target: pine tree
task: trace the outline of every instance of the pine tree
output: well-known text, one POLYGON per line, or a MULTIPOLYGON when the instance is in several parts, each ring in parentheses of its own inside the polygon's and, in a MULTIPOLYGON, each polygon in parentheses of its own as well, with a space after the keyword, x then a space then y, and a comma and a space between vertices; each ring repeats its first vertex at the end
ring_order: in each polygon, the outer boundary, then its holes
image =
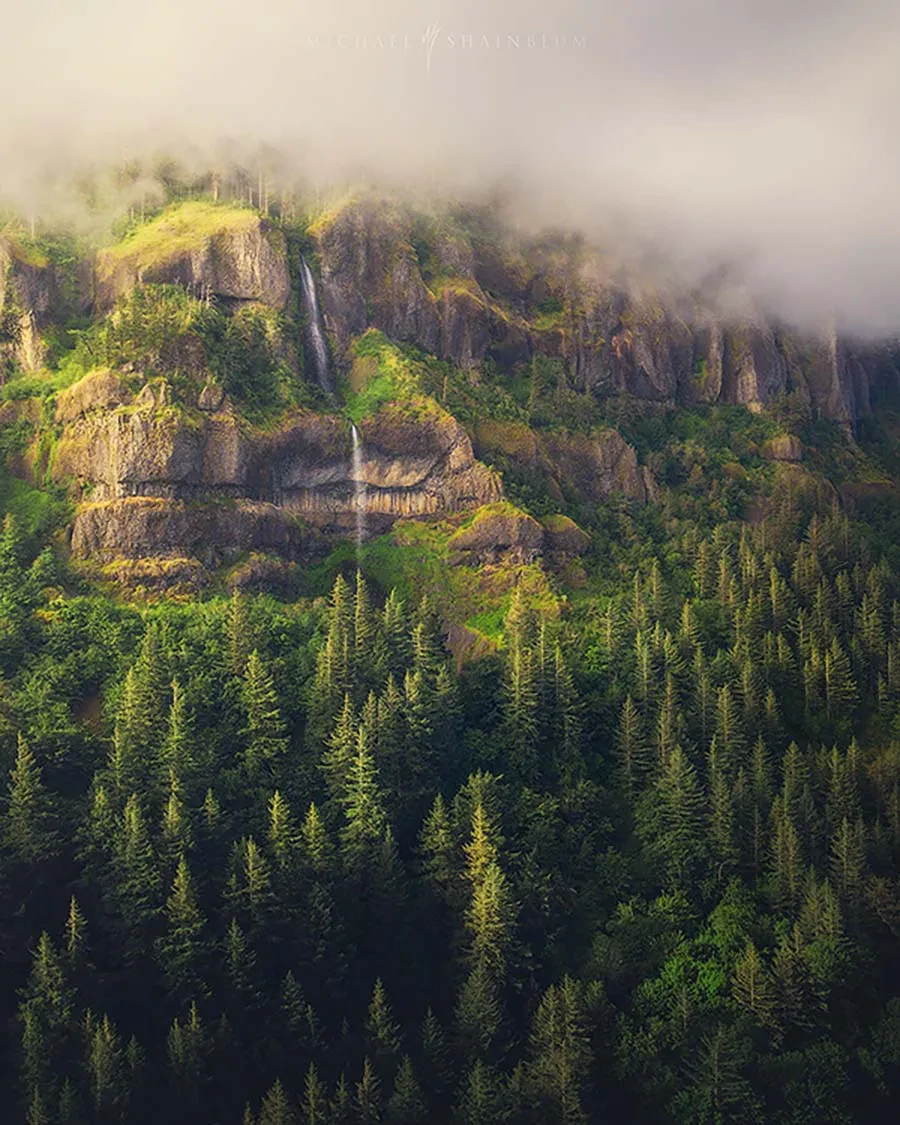
POLYGON ((293 867, 296 843, 296 836, 291 812, 288 803, 279 790, 276 789, 269 802, 269 823, 268 838, 269 848, 274 860, 276 868, 284 875, 289 875, 293 867))
POLYGON ((557 772, 561 778, 569 782, 573 781, 582 767, 581 758, 582 717, 580 704, 571 671, 564 656, 562 648, 557 641, 553 653, 553 723, 556 752, 557 772))
POLYGON ((404 1055, 397 1072, 391 1096, 387 1106, 387 1120, 393 1125, 418 1125, 426 1119, 425 1103, 422 1091, 416 1077, 409 1055, 404 1055))
POLYGON ((61 1071, 72 1029, 74 994, 68 982, 62 961, 48 934, 44 932, 40 936, 33 956, 32 967, 19 1010, 19 1018, 22 1025, 22 1073, 26 1090, 32 1092, 37 1088, 45 1106, 55 1099, 58 1077, 61 1071))
POLYGON ((161 775, 166 779, 173 776, 181 782, 187 782, 192 776, 194 768, 192 722, 188 712, 185 696, 179 683, 176 679, 172 684, 172 697, 168 717, 168 730, 163 747, 161 775))
POLYGON ((119 1036, 107 1015, 95 1025, 90 1042, 87 1062, 90 1081, 91 1100, 99 1120, 114 1120, 123 1116, 128 1097, 128 1086, 126 1074, 126 1063, 119 1036))
POLYGON ((167 921, 166 934, 157 941, 158 957, 170 990, 183 1000, 197 995, 201 990, 199 973, 203 949, 203 935, 205 920, 198 906, 187 862, 183 854, 178 863, 171 891, 166 904, 165 911, 167 921))
POLYGON ((814 1026, 820 1013, 822 1005, 814 990, 808 966, 804 957, 804 944, 799 926, 795 924, 791 931, 782 938, 776 950, 773 965, 777 1018, 782 1025, 790 1025, 805 1030, 814 1026))
POLYGON ((455 1013, 457 1033, 463 1053, 466 1057, 486 1057, 499 1031, 502 1013, 496 985, 487 965, 477 961, 461 988, 455 1013))
POLYGON ((533 1018, 530 1045, 532 1059, 527 1071, 527 1081, 541 1110, 541 1119, 568 1125, 589 1120, 583 1108, 583 1090, 590 1059, 590 1049, 585 1024, 581 991, 577 983, 566 975, 560 985, 550 987, 545 993, 533 1018))
POLYGON ((271 875, 268 862, 253 837, 243 837, 233 848, 230 873, 226 890, 226 896, 233 912, 242 922, 248 934, 254 939, 265 930, 274 905, 271 875))
POLYGON ((368 1125, 379 1120, 381 1115, 381 1104, 380 1081, 369 1059, 365 1057, 361 1079, 356 1086, 356 1111, 361 1125, 368 1125))
POLYGON ((726 776, 732 776, 741 761, 746 742, 742 719, 730 687, 726 684, 718 691, 716 703, 716 725, 715 730, 719 759, 726 776))
POLYGON ((462 1125, 496 1125, 506 1120, 506 1093, 500 1076, 494 1068, 481 1059, 477 1059, 465 1077, 463 1086, 457 1106, 457 1115, 462 1125))
POLYGON ((716 863, 716 879, 720 883, 736 865, 739 858, 736 836, 736 821, 734 797, 733 791, 719 762, 718 739, 714 735, 709 756, 709 819, 711 851, 716 863))
POLYGON ((126 928, 125 950, 127 959, 132 960, 145 951, 147 934, 160 908, 160 877, 157 863, 138 797, 133 793, 126 803, 116 844, 116 863, 118 874, 115 891, 122 920, 126 928))
POLYGON ((162 822, 162 850, 172 860, 188 849, 192 841, 192 834, 181 792, 181 785, 177 774, 173 771, 170 776, 169 794, 164 808, 162 822))
POLYGON ((56 849, 55 835, 50 826, 50 804, 42 783, 41 771, 24 737, 18 734, 16 762, 10 774, 6 812, 3 825, 3 841, 8 853, 15 861, 30 867, 50 857, 56 849))
POLYGON ((314 1063, 310 1061, 305 1080, 304 1093, 301 1105, 301 1125, 327 1125, 328 1119, 328 1100, 325 1086, 321 1081, 314 1063))
POLYGON ((466 915, 466 925, 470 935, 469 958, 472 965, 483 965, 499 979, 505 972, 506 954, 510 944, 514 913, 514 907, 505 876, 497 864, 492 861, 483 871, 479 879, 473 885, 471 902, 466 915))
POLYGON ((399 1025, 395 1022, 384 988, 383 981, 379 977, 375 982, 366 1020, 366 1045, 369 1053, 382 1073, 386 1073, 386 1068, 392 1067, 400 1048, 400 1040, 399 1025))
POLYGON ((429 1006, 421 1026, 421 1049, 425 1067, 426 1087, 436 1099, 440 1098, 448 1087, 453 1074, 451 1063, 450 1052, 445 1033, 433 1011, 429 1006))
POLYGON ((345 822, 341 830, 341 837, 344 853, 352 868, 358 869, 370 852, 374 843, 382 837, 386 821, 376 767, 364 728, 358 731, 355 753, 350 765, 346 791, 342 799, 345 822))
POLYGON ((325 874, 330 870, 332 859, 332 846, 323 820, 315 803, 311 803, 300 831, 300 840, 305 860, 317 875, 325 874))
POLYGON ((505 668, 503 715, 505 732, 516 769, 525 780, 535 778, 538 767, 536 748, 538 733, 537 707, 538 695, 533 655, 522 643, 511 645, 505 668))
POLYGON ((857 690, 853 678, 849 659, 840 647, 837 638, 834 638, 824 657, 824 675, 826 710, 828 719, 832 722, 838 722, 848 717, 857 700, 857 690))
POLYGON ((448 904, 454 901, 459 872, 457 863, 455 842, 449 815, 443 798, 440 792, 435 798, 432 807, 423 824, 419 837, 418 849, 421 862, 422 874, 439 896, 448 904))
POLYGON ((180 1098, 186 1102, 190 1114, 196 1114, 201 1101, 209 1048, 208 1037, 200 1019, 196 1002, 192 1002, 188 1018, 183 1021, 176 1017, 171 1025, 166 1042, 168 1068, 174 1076, 180 1098))
POLYGON ((627 695, 620 716, 617 740, 620 766, 627 791, 632 794, 640 788, 652 769, 652 761, 648 753, 640 713, 635 705, 631 695, 627 695))
POLYGON ((497 858, 496 830, 484 802, 478 797, 474 806, 471 819, 471 835, 463 850, 466 861, 465 875, 474 888, 481 882, 486 871, 497 858))
POLYGON ((257 777, 265 764, 272 768, 278 764, 287 752, 288 743, 285 725, 282 718, 273 681, 263 663, 258 651, 254 649, 248 658, 243 687, 243 699, 246 716, 245 739, 245 764, 250 778, 257 777))
POLYGON ((82 966, 86 956, 88 945, 86 920, 74 895, 70 899, 69 911, 65 925, 64 946, 66 956, 70 969, 76 969, 82 966))
POLYGON ((683 720, 678 710, 677 695, 674 677, 667 673, 665 690, 656 725, 656 740, 658 764, 662 768, 671 753, 679 743, 683 730, 683 720))
POLYGON ((252 636, 247 617, 245 598, 237 588, 234 588, 230 602, 227 621, 227 634, 229 665, 232 676, 239 678, 244 677, 252 645, 252 636))
POLYGON ((857 904, 861 898, 866 867, 865 829, 861 817, 852 823, 844 817, 831 842, 831 870, 835 885, 841 894, 848 903, 857 904))
POLYGON ((258 1125, 295 1125, 296 1118, 286 1093, 280 1080, 276 1080, 264 1097, 261 1107, 258 1121, 258 1125))
POLYGON ((333 729, 327 741, 327 748, 322 758, 321 767, 330 792, 333 798, 339 801, 344 798, 351 768, 356 749, 359 727, 355 710, 349 692, 344 697, 343 707, 338 715, 333 729))
POLYGON ((798 902, 802 867, 802 852, 794 821, 783 798, 779 796, 774 801, 772 811, 772 851, 773 887, 776 901, 784 912, 790 912, 798 902))
POLYGON ((753 942, 748 942, 743 954, 737 963, 732 984, 732 994, 735 1001, 761 1026, 771 1026, 774 1018, 775 998, 771 977, 753 942))
POLYGON ((372 643, 375 626, 367 584, 359 568, 356 573, 356 583, 354 601, 354 638, 355 660, 357 667, 372 665, 372 643))
POLYGON ((655 798, 658 808, 658 826, 653 833, 654 846, 667 870, 669 878, 675 885, 683 885, 689 870, 699 862, 702 854, 703 826, 703 801, 693 765, 689 761, 679 745, 672 751, 654 788, 655 798))

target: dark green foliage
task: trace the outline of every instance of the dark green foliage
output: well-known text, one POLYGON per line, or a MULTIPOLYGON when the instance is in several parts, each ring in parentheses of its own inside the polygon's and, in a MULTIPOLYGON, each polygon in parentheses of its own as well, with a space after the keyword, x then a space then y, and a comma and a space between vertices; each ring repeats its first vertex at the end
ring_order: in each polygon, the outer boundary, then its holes
POLYGON ((478 665, 456 670, 432 609, 339 577, 327 602, 286 604, 241 596, 139 609, 47 589, 48 563, 10 521, 0 542, 0 743, 7 780, 0 809, 2 990, 9 1029, 2 1057, 7 1117, 13 1122, 236 1121, 329 1125, 375 1121, 403 1123, 657 1121, 882 1121, 900 1094, 900 882, 900 585, 839 511, 755 526, 690 519, 687 506, 664 527, 649 513, 608 517, 628 533, 558 614, 534 610, 520 593, 510 595, 502 649, 478 665))

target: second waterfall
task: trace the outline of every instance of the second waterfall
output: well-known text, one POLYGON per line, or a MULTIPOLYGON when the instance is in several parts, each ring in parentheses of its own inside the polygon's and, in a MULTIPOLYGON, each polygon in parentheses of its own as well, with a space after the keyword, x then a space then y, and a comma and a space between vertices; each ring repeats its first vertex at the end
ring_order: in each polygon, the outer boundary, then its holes
POLYGON ((354 486, 353 506, 355 514, 357 552, 361 549, 366 533, 366 484, 363 467, 362 446, 362 438, 356 425, 351 423, 352 445, 351 479, 354 486))
POLYGON ((316 381, 324 392, 331 397, 333 392, 323 318, 316 291, 315 280, 305 259, 301 254, 300 261, 301 300, 306 320, 306 336, 310 366, 316 381))

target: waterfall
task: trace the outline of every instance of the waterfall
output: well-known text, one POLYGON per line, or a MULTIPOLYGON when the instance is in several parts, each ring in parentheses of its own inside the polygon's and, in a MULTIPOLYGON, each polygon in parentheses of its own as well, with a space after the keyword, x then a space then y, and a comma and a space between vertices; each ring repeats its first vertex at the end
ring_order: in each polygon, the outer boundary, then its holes
POLYGON ((361 549, 366 534, 366 484, 363 471, 362 448, 362 441, 361 436, 355 424, 351 424, 352 442, 352 456, 351 477, 354 487, 354 506, 356 525, 356 533, 357 551, 361 549))
POLYGON ((300 262, 301 300, 307 323, 307 355, 311 358, 313 371, 316 381, 322 390, 330 396, 333 392, 330 375, 328 353, 325 339, 324 324, 317 296, 314 277, 305 259, 301 254, 300 262))

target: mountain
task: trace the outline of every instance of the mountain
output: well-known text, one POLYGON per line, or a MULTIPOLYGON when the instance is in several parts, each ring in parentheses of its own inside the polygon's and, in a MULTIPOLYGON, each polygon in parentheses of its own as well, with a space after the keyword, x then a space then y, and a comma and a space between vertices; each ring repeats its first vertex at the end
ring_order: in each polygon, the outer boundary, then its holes
MULTIPOLYGON (((72 554, 138 585, 188 589, 208 584, 214 572, 251 553, 265 559, 244 577, 283 579, 286 566, 323 559, 337 538, 354 534, 362 504, 366 536, 386 533, 398 519, 459 515, 503 500, 505 478, 531 481, 545 496, 543 515, 562 514, 567 504, 622 495, 639 503, 660 492, 652 470, 615 427, 610 405, 666 409, 728 404, 756 412, 786 404, 838 425, 848 434, 897 388, 900 366, 894 345, 804 336, 744 306, 740 318, 726 316, 708 296, 647 283, 572 235, 525 235, 490 207, 419 207, 363 192, 310 217, 272 220, 248 208, 199 200, 173 203, 100 250, 43 248, 21 232, 0 242, 0 300, 6 368, 27 375, 9 381, 6 417, 19 427, 17 464, 32 483, 42 478, 64 489, 76 506, 70 532, 72 554), (354 469, 350 420, 357 428, 362 454, 354 469)), ((553 553, 546 537, 536 537, 531 554, 553 553)), ((510 539, 509 517, 494 523, 502 539, 510 539)), ((503 543, 484 544, 484 552, 501 555, 503 543)))
POLYGON ((0 1113, 15 1125, 196 1125, 200 1122, 258 1125, 582 1125, 587 1122, 885 1122, 900 1100, 900 369, 895 345, 808 336, 764 316, 723 282, 701 294, 629 269, 571 234, 517 230, 497 207, 415 205, 365 192, 322 206, 288 194, 248 207, 248 184, 169 183, 165 203, 107 224, 93 211, 91 233, 6 222, 0 262, 0 1113))

